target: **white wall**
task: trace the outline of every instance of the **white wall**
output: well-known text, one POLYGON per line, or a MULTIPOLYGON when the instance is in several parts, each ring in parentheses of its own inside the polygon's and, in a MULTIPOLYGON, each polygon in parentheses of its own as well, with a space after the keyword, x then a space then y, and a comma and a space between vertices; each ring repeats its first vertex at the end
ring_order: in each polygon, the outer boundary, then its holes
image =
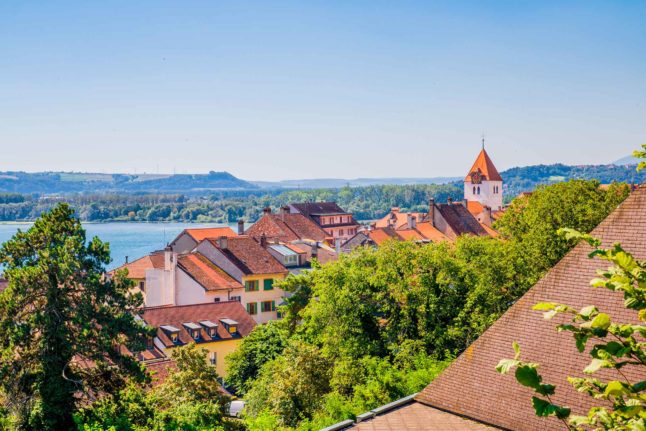
POLYGON ((480 184, 474 184, 470 182, 464 182, 464 198, 465 198, 471 201, 477 201, 484 205, 491 207, 494 211, 502 209, 503 203, 503 192, 502 181, 484 181, 480 184), (480 194, 473 192, 473 187, 480 188, 480 194), (494 186, 498 186, 498 193, 494 193, 494 186))
POLYGON ((149 306, 174 305, 174 281, 172 278, 172 271, 166 271, 162 269, 146 269, 145 298, 145 306, 149 306))
POLYGON ((184 254, 190 252, 198 244, 191 236, 184 232, 171 244, 172 251, 180 254, 184 254))

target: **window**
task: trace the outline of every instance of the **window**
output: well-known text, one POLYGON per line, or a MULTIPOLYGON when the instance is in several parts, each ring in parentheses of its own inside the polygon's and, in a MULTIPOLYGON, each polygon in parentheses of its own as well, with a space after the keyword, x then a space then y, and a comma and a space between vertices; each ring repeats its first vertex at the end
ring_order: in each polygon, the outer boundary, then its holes
POLYGON ((147 337, 146 342, 146 346, 147 350, 154 350, 154 341, 153 337, 147 337))
POLYGON ((217 353, 215 352, 210 352, 209 355, 209 360, 211 365, 216 365, 217 363, 217 353))
POLYGON ((235 301, 240 302, 241 300, 241 296, 231 296, 230 299, 231 301, 235 301))
POLYGON ((273 290, 273 284, 274 280, 272 279, 265 279, 264 282, 264 287, 263 287, 265 291, 269 290, 273 290))
POLYGON ((249 281, 245 281, 245 290, 246 292, 257 291, 259 290, 259 281, 257 280, 247 280, 249 281))
POLYGON ((480 188, 478 185, 477 189, 477 193, 479 196, 480 192, 480 188))
POLYGON ((476 188, 474 185, 473 189, 473 193, 475 196, 476 192, 476 188))
POLYGON ((253 302, 247 303, 247 306, 246 306, 248 314, 252 315, 256 315, 258 311, 257 308, 257 303, 253 302))
POLYGON ((344 231, 345 230, 341 229, 339 231, 339 236, 343 236, 344 235, 344 231))
POLYGON ((214 302, 220 302, 221 300, 221 298, 217 297, 215 299, 214 297, 214 302))
POLYGON ((288 264, 296 264, 298 259, 298 256, 296 255, 287 255, 285 258, 285 263, 288 264))
POLYGON ((144 281, 140 281, 139 284, 139 289, 143 292, 145 292, 145 283, 144 281))
POLYGON ((261 304, 261 311, 264 312, 268 312, 275 311, 275 301, 263 301, 261 304))

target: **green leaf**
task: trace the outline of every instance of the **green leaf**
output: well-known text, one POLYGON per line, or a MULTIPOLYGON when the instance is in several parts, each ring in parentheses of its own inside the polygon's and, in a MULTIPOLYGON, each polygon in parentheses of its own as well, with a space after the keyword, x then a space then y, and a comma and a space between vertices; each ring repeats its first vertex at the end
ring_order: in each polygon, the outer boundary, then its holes
POLYGON ((597 307, 593 305, 592 305, 584 307, 580 310, 579 315, 588 318, 594 313, 598 311, 597 307))
POLYGON ((592 321, 591 326, 592 328, 605 330, 609 327, 611 323, 611 319, 610 318, 607 314, 603 313, 598 313, 592 321))
POLYGON ((534 305, 531 309, 538 311, 547 311, 552 310, 558 306, 559 304, 547 302, 542 302, 544 303, 539 303, 534 305))
POLYGON ((535 412, 537 416, 545 417, 550 416, 555 416, 561 419, 565 419, 570 415, 571 411, 569 408, 563 407, 558 406, 547 401, 536 397, 532 397, 532 404, 534 408, 535 412))
POLYGON ((516 369, 515 376, 518 382, 524 386, 532 388, 537 388, 541 381, 541 378, 538 373, 535 365, 525 364, 521 365, 516 369))
POLYGON ((621 395, 626 394, 629 392, 627 388, 619 381, 610 381, 607 385, 605 390, 604 393, 607 397, 611 395, 616 397, 621 395))
POLYGON ((513 358, 517 360, 521 357, 520 356, 521 353, 519 344, 515 341, 512 344, 512 346, 515 352, 515 357, 513 358))
POLYGON ((584 373, 591 374, 597 371, 601 368, 609 367, 610 363, 608 361, 601 359, 594 358, 591 362, 583 371, 584 373))
POLYGON ((537 393, 547 396, 548 395, 553 395, 555 392, 555 386, 550 384, 541 384, 535 389, 537 393))
POLYGON ((520 363, 520 361, 513 359, 502 359, 500 361, 496 367, 496 371, 502 374, 505 374, 515 367, 520 363))

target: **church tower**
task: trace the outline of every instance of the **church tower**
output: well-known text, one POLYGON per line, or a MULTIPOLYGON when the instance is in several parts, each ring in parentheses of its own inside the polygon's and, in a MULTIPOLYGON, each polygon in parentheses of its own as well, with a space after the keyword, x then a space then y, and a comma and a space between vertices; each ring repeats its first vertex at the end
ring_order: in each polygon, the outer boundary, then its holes
POLYGON ((502 191, 503 180, 486 151, 484 147, 484 137, 482 143, 482 149, 477 158, 464 180, 464 199, 471 201, 477 201, 483 206, 490 207, 492 211, 497 211, 502 209, 503 203, 503 189, 502 191))

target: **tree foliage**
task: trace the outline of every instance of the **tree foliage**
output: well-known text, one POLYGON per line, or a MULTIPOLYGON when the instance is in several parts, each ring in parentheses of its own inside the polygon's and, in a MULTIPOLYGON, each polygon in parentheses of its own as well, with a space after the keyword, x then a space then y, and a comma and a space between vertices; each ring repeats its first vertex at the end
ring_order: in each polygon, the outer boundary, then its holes
POLYGON ((103 392, 112 392, 123 386, 127 377, 143 380, 141 365, 130 355, 125 354, 116 346, 124 346, 134 352, 143 349, 148 330, 135 320, 133 311, 141 305, 141 295, 129 295, 130 284, 121 273, 112 279, 104 277, 105 265, 110 262, 108 245, 95 238, 87 242, 85 232, 68 205, 62 204, 42 216, 28 231, 20 231, 0 248, 0 262, 10 283, 0 298, 0 384, 5 395, 5 405, 20 429, 66 429, 73 425, 72 414, 77 406, 103 392))

